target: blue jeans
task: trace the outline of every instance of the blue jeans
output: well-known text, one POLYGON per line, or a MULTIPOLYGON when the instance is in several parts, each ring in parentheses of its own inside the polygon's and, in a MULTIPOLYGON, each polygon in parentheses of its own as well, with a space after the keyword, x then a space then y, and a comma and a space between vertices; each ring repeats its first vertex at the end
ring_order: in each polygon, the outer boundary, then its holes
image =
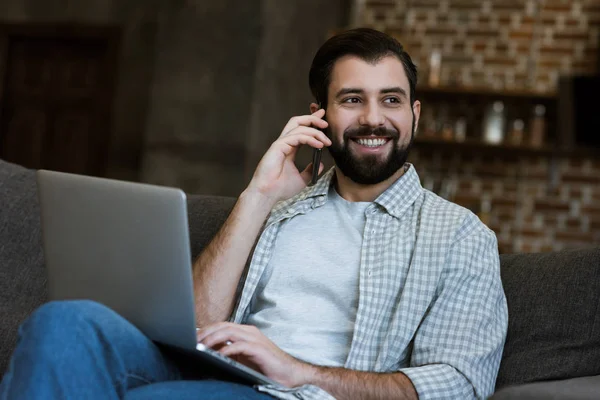
POLYGON ((79 300, 47 303, 34 312, 30 318, 20 327, 18 343, 6 373, 0 385, 0 400, 19 399, 118 399, 137 400, 154 398, 177 399, 233 399, 264 400, 273 398, 248 386, 215 380, 188 380, 189 371, 185 370, 170 353, 158 347, 134 326, 109 308, 91 301, 79 300))

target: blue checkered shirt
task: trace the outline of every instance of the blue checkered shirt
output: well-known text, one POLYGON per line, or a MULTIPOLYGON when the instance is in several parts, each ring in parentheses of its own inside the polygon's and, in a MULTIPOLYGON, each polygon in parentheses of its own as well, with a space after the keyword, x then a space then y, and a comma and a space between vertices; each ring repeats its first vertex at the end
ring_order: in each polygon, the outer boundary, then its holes
MULTIPOLYGON (((424 189, 413 166, 407 163, 405 174, 375 200, 367 209, 360 264, 359 303, 351 346, 344 367, 353 370, 383 373, 402 372, 411 380, 421 400, 434 399, 484 399, 493 393, 507 329, 508 316, 506 300, 502 287, 496 236, 473 213, 424 189)), ((327 193, 335 174, 333 167, 313 187, 308 187, 295 197, 277 204, 266 221, 238 290, 237 304, 231 319, 235 323, 245 323, 261 276, 270 259, 282 221, 310 212, 327 202, 327 193)), ((327 392, 311 384, 289 390, 261 385, 260 390, 282 399, 333 399, 327 392)))

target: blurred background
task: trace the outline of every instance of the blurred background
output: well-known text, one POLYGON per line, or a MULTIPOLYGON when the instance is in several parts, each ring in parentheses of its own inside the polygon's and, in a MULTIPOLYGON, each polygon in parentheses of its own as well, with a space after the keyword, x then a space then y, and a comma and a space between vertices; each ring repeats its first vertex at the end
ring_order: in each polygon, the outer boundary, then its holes
MULTIPOLYGON (((307 113, 312 100, 308 86, 308 72, 312 58, 323 41, 340 30, 361 26, 372 27, 391 34, 403 43, 420 70, 417 96, 422 102, 422 116, 410 159, 415 165, 425 187, 474 211, 497 235, 501 252, 538 252, 600 244, 600 71, 600 0, 81 0, 0 0, 0 158, 32 168, 41 168, 179 187, 190 193, 237 196, 248 183, 259 160, 291 116, 307 113)), ((302 169, 310 160, 310 149, 302 149, 297 161, 302 169)))

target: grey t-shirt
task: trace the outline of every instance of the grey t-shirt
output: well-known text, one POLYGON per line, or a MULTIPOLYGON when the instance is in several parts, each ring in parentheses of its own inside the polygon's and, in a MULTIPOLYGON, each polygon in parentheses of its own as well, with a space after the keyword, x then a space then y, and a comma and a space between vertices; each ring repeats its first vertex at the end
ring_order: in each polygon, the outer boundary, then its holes
POLYGON ((258 285, 247 322, 257 327, 270 339, 284 351, 304 361, 323 366, 343 366, 350 348, 358 304, 359 282, 359 269, 364 226, 366 221, 365 211, 371 202, 349 202, 338 195, 332 185, 328 194, 328 201, 322 206, 303 215, 298 215, 283 224, 277 236, 274 252, 258 285))

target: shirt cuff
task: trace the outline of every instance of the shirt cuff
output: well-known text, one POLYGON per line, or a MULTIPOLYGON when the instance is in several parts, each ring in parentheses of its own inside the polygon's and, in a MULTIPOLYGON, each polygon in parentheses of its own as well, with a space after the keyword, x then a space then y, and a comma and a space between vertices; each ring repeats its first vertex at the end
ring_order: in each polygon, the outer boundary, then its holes
POLYGON ((474 394, 473 387, 461 373, 451 366, 447 364, 431 364, 418 367, 411 367, 398 370, 407 376, 411 381, 419 397, 419 400, 436 399, 474 399, 474 394))

